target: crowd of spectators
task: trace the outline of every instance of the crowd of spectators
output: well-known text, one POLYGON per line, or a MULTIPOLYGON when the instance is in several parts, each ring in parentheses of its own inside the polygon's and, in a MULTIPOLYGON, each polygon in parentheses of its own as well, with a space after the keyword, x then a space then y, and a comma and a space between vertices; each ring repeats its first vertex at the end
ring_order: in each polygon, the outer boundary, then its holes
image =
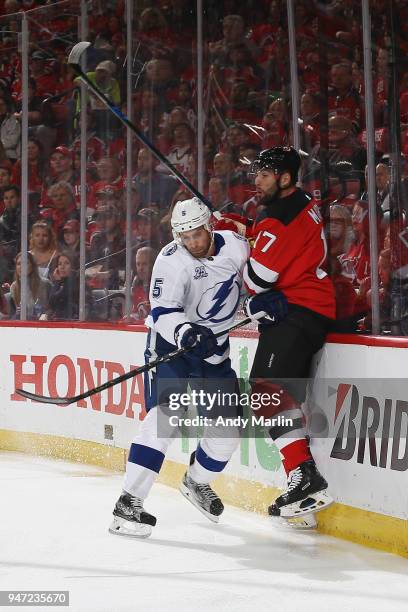
MULTIPOLYGON (((124 315, 126 244, 126 185, 131 180, 132 315, 128 320, 142 320, 149 311, 148 290, 153 263, 159 249, 172 238, 169 220, 173 203, 190 195, 135 137, 132 146, 132 177, 126 177, 126 133, 120 122, 89 90, 81 101, 78 81, 65 59, 77 38, 76 2, 55 3, 37 0, 0 0, 0 317, 19 318, 21 286, 21 127, 22 107, 21 56, 16 43, 23 11, 30 23, 29 67, 28 202, 28 317, 32 319, 78 319, 80 242, 81 162, 80 118, 86 112, 88 134, 86 146, 86 317, 90 319, 121 319, 124 315), (46 27, 38 26, 46 14, 46 27)), ((367 191, 362 31, 359 1, 323 2, 299 0, 295 4, 297 54, 300 97, 300 134, 303 159, 301 183, 320 203, 325 220, 329 252, 328 270, 336 286, 337 316, 347 330, 369 329, 371 297, 367 191)), ((204 190, 218 211, 256 216, 258 204, 249 168, 261 149, 293 142, 286 0, 210 1, 204 3, 204 190)), ((194 4, 188 0, 143 0, 134 7, 131 107, 126 97, 126 20, 123 0, 89 2, 88 39, 93 43, 88 56, 87 74, 114 104, 130 115, 137 127, 192 183, 197 184, 197 72, 194 4)), ((374 77, 380 299, 383 323, 389 319, 391 265, 390 232, 390 175, 389 30, 386 0, 371 0, 375 50, 374 77)), ((408 155, 408 72, 399 69, 401 152, 408 155)), ((402 52, 408 51, 408 9, 404 1, 395 0, 398 16, 397 44, 402 52)), ((405 198, 407 168, 404 157, 401 192, 405 198)))

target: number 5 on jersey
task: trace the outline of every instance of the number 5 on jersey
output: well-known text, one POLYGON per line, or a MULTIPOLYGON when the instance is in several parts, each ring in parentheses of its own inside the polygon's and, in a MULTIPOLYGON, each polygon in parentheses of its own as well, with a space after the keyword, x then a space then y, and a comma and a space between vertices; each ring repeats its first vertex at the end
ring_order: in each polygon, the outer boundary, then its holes
POLYGON ((163 278, 155 278, 154 283, 152 291, 152 296, 157 299, 161 296, 162 292, 162 287, 164 280, 163 278))

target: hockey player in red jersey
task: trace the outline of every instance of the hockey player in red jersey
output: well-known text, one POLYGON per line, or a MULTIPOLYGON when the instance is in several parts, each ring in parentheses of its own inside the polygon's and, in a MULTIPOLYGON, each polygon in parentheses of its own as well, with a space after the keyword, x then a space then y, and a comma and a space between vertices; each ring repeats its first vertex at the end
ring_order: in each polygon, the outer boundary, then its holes
POLYGON ((291 426, 270 428, 269 433, 281 453, 288 480, 287 490, 269 507, 269 515, 287 518, 309 514, 329 505, 333 501, 326 492, 328 484, 316 468, 305 433, 301 405, 305 398, 306 382, 313 355, 323 346, 331 321, 335 316, 335 301, 332 283, 324 269, 327 251, 320 211, 310 195, 295 186, 301 160, 296 150, 290 147, 274 147, 261 152, 255 163, 255 185, 264 209, 258 216, 250 231, 254 244, 244 271, 244 280, 250 295, 246 300, 245 309, 248 316, 257 316, 263 310, 267 316, 259 326, 260 337, 251 372, 252 391, 273 393, 280 392, 281 401, 278 407, 269 406, 262 416, 282 416, 293 421, 291 426), (273 311, 271 304, 282 298, 287 301, 287 316, 276 324, 268 317, 273 311))

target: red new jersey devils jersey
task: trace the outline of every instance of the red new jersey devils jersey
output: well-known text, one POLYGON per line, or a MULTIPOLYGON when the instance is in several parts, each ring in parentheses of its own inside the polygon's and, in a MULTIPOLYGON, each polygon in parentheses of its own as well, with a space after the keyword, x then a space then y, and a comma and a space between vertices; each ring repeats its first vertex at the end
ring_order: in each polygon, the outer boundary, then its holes
POLYGON ((252 234, 256 239, 244 271, 244 279, 248 290, 251 294, 264 292, 272 288, 282 291, 290 303, 305 307, 329 318, 335 318, 335 301, 333 285, 324 268, 326 263, 327 249, 322 220, 318 206, 309 195, 299 189, 286 198, 277 198, 266 207, 257 220, 252 234))

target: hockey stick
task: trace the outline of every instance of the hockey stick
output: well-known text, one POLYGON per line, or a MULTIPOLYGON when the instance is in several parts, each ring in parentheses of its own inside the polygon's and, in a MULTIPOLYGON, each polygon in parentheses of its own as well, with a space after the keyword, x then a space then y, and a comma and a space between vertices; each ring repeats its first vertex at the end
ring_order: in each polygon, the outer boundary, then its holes
MULTIPOLYGON (((132 370, 109 381, 99 386, 78 395, 70 397, 50 397, 39 395, 20 389, 16 389, 16 393, 25 398, 38 402, 66 406, 101 392, 120 383, 152 369, 158 365, 169 361, 192 350, 195 347, 187 347, 178 349, 140 367, 132 370)), ((238 322, 228 329, 215 335, 216 338, 222 336, 251 322, 252 319, 248 317, 238 322)))
POLYGON ((87 75, 82 69, 80 64, 83 53, 91 44, 90 42, 82 41, 73 46, 68 58, 68 63, 93 92, 110 110, 123 124, 131 130, 142 143, 146 147, 150 150, 163 165, 190 191, 198 198, 214 213, 214 208, 210 201, 192 185, 192 183, 182 174, 177 169, 144 135, 122 112, 119 108, 116 107, 96 84, 91 81, 87 75))

